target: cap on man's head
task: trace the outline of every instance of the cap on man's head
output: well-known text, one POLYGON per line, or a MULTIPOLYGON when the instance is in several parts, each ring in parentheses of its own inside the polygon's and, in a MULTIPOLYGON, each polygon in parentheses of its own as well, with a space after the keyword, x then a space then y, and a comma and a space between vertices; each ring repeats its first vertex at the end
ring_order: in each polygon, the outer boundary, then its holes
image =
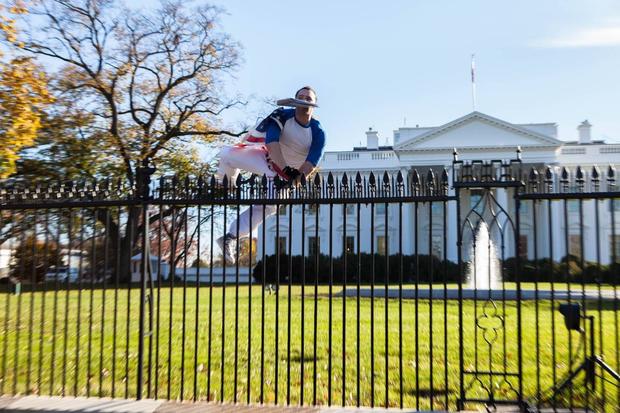
POLYGON ((299 107, 319 107, 316 103, 317 99, 317 96, 315 91, 312 87, 308 86, 304 86, 295 93, 294 98, 281 99, 276 101, 276 104, 280 106, 299 107), (311 92, 314 96, 313 101, 309 101, 304 99, 299 99, 298 97, 300 92, 305 90, 311 92))

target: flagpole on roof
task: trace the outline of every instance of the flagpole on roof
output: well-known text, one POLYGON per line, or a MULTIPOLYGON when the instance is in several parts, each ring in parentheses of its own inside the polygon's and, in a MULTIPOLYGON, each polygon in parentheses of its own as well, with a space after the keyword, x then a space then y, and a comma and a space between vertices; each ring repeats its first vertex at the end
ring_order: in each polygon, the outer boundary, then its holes
POLYGON ((476 95, 475 74, 475 54, 471 54, 471 77, 472 97, 472 111, 476 111, 476 95))

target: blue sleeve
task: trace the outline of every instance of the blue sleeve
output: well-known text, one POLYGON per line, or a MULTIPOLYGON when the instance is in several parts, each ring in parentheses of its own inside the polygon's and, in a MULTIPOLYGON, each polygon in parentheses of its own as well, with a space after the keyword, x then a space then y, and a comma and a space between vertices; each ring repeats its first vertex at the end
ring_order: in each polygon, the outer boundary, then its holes
POLYGON ((267 128, 265 138, 265 143, 268 144, 274 142, 279 142, 280 135, 281 131, 277 124, 274 122, 270 122, 270 123, 267 128))
POLYGON ((279 142, 281 130, 287 120, 294 116, 294 109, 285 109, 279 108, 274 111, 271 115, 264 120, 261 124, 263 126, 266 122, 265 134, 265 143, 279 142))
POLYGON ((312 133, 312 140, 309 152, 307 156, 306 160, 316 166, 322 157, 325 144, 325 133, 318 121, 313 121, 311 125, 312 133))

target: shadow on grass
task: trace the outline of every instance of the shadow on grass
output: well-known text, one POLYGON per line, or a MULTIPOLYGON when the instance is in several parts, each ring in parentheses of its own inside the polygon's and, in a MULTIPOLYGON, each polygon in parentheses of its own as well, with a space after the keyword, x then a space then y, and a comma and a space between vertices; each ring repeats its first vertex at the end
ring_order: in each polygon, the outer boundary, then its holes
MULTIPOLYGON (((308 351, 304 352, 304 356, 303 359, 304 363, 314 362, 315 359, 313 355, 313 349, 308 349, 308 351)), ((302 360, 301 353, 297 351, 295 351, 291 353, 291 362, 297 363, 301 363, 302 360)), ((316 360, 317 362, 325 358, 321 357, 319 352, 317 350, 317 356, 316 360)), ((286 359, 286 356, 283 358, 286 359)))
MULTIPOLYGON (((432 392, 430 388, 420 388, 417 394, 419 397, 426 398, 430 398, 432 394, 433 398, 447 395, 456 394, 456 391, 448 389, 442 389, 432 388, 432 392)), ((407 392, 411 395, 416 396, 415 389, 412 389, 407 392)))

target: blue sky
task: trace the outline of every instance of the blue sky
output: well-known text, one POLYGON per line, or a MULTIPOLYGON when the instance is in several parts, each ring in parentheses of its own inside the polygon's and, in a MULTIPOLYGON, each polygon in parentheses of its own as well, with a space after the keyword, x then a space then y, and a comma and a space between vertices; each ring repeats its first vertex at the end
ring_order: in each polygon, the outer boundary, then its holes
MULTIPOLYGON (((586 118, 593 124, 593 137, 620 142, 620 3, 616 0, 596 0, 588 1, 558 0, 506 2, 502 1, 323 1, 296 2, 284 1, 213 0, 228 11, 222 20, 223 29, 243 45, 243 65, 228 86, 228 94, 238 93, 257 99, 290 96, 300 85, 309 84, 317 89, 320 107, 316 113, 328 134, 327 150, 347 150, 365 140, 364 132, 370 126, 379 131, 382 145, 402 124, 426 126, 439 125, 471 112, 470 55, 476 54, 477 110, 513 123, 558 122, 560 139, 577 139, 576 126, 586 118)), ((244 118, 252 124, 255 115, 237 112, 228 115, 224 121, 231 122, 244 118)))

